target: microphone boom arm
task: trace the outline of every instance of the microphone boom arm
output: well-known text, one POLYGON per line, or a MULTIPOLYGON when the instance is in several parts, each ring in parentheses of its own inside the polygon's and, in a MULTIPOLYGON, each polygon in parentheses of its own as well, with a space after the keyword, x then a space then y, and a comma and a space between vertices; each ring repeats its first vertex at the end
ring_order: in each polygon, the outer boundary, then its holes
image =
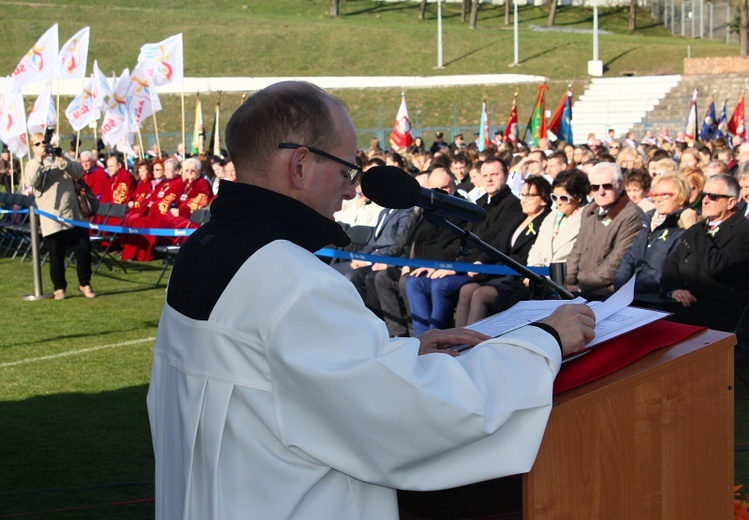
POLYGON ((518 262, 495 248, 470 231, 464 229, 451 222, 444 217, 432 214, 426 209, 423 214, 434 224, 447 229, 455 233, 460 236, 462 241, 468 240, 482 251, 493 257, 494 259, 530 280, 532 299, 537 299, 536 295, 540 293, 541 297, 545 293, 545 289, 550 289, 559 294, 562 299, 574 299, 574 295, 549 278, 538 274, 531 270, 526 266, 518 262))

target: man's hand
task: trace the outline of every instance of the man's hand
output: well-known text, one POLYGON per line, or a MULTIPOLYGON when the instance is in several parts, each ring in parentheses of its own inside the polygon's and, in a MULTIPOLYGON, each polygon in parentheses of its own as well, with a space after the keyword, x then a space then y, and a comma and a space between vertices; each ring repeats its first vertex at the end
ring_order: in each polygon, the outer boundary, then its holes
POLYGON ((591 341, 595 336, 595 316, 592 310, 589 306, 582 304, 567 304, 559 307, 549 316, 541 322, 551 326, 555 329, 561 338, 563 355, 565 356, 582 351, 587 343, 591 341))
POLYGON ((411 277, 416 277, 420 276, 425 275, 428 277, 431 277, 431 273, 435 271, 432 268, 420 267, 415 269, 415 270, 411 272, 411 277))
POLYGON ((170 208, 170 214, 175 217, 178 217, 179 215, 179 210, 176 208, 170 208))
POLYGON ((418 336, 420 342, 419 355, 434 353, 445 353, 454 357, 458 356, 461 354, 450 347, 465 345, 474 346, 483 341, 490 339, 490 337, 472 330, 461 328, 455 328, 444 330, 430 330, 418 336))
POLYGON ((696 297, 688 290, 684 289, 679 290, 674 290, 671 294, 671 298, 680 303, 685 307, 689 307, 693 303, 697 301, 696 297))
POLYGON ((687 229, 698 222, 698 215, 694 209, 688 208, 682 211, 678 224, 683 229, 687 229))
POLYGON ((374 272, 384 270, 387 268, 387 264, 378 262, 373 264, 371 270, 374 272))
POLYGON ((457 271, 445 269, 438 269, 429 274, 429 278, 436 279, 443 278, 447 276, 455 275, 457 271))
POLYGON ((350 266, 351 264, 352 269, 358 269, 365 266, 370 265, 370 263, 365 261, 359 260, 353 259, 355 260, 351 260, 350 266))

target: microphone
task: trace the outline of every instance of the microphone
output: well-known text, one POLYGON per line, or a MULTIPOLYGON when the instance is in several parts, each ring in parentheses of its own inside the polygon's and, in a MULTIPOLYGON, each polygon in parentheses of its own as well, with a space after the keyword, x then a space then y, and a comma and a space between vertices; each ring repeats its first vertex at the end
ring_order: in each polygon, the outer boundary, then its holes
POLYGON ((368 198, 383 207, 394 209, 404 209, 418 206, 435 216, 448 218, 454 217, 471 222, 480 222, 486 219, 487 214, 484 209, 469 201, 442 192, 421 187, 416 179, 399 168, 391 166, 369 168, 363 175, 361 185, 363 194, 368 198))

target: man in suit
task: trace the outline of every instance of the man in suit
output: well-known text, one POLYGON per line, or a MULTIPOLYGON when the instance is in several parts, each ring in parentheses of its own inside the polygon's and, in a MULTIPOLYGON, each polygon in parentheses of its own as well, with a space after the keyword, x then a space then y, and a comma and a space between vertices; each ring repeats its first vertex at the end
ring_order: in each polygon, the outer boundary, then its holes
POLYGON ((684 232, 676 249, 665 261, 661 281, 661 292, 676 303, 667 309, 675 313, 674 320, 708 327, 719 330, 734 331, 749 300, 749 221, 737 211, 740 190, 738 182, 733 176, 724 174, 711 177, 705 184, 702 205, 703 222, 694 225, 684 232))
MULTIPOLYGON (((427 330, 452 326, 454 310, 459 290, 462 285, 470 280, 467 274, 457 274, 453 269, 431 269, 421 268, 414 271, 406 284, 407 295, 413 320, 414 334, 419 335, 427 330)), ((514 196, 507 185, 507 164, 499 158, 489 158, 481 165, 481 175, 483 186, 487 193, 478 200, 477 204, 487 210, 487 218, 482 222, 469 225, 468 229, 488 243, 494 242, 513 216, 521 212, 520 200, 514 196)), ((475 248, 467 255, 458 256, 457 260, 461 262, 473 262, 482 252, 475 248)))
MULTIPOLYGON (((381 211, 368 242, 357 252, 361 254, 374 255, 381 255, 395 243, 397 237, 405 231, 407 223, 413 213, 413 209, 386 209, 381 211)), ((354 259, 350 261, 343 261, 333 264, 334 268, 352 281, 364 298, 365 292, 365 277, 371 270, 372 263, 367 261, 354 259)))

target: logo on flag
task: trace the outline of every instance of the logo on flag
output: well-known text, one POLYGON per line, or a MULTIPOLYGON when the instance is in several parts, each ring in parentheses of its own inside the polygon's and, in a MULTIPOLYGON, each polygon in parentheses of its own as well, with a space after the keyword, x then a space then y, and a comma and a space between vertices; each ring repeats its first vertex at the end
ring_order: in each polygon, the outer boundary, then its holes
POLYGON ((413 138, 410 132, 411 130, 411 125, 405 98, 405 95, 402 95, 402 100, 397 114, 395 123, 392 131, 390 137, 391 146, 394 148, 406 148, 413 144, 413 138))

